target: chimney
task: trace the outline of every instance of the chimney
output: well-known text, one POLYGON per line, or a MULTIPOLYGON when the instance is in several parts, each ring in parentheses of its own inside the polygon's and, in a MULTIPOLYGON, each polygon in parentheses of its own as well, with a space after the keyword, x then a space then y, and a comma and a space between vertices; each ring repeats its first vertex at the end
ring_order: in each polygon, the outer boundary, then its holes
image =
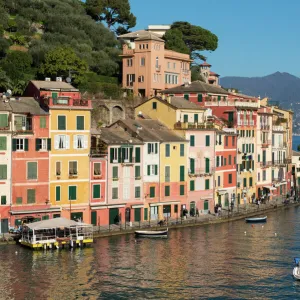
POLYGON ((167 96, 167 102, 171 104, 171 100, 172 96, 167 96))

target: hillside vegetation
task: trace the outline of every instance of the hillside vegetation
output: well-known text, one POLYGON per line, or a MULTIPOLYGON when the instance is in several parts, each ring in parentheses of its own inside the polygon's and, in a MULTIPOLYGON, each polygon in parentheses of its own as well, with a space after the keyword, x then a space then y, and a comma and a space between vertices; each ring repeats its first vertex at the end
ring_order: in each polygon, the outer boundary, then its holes
POLYGON ((119 72, 119 62, 120 46, 114 34, 101 23, 94 20, 87 14, 83 2, 76 0, 0 0, 0 89, 4 90, 8 88, 12 89, 14 94, 21 94, 28 81, 33 78, 40 79, 47 77, 65 77, 72 76, 72 84, 89 90, 91 83, 94 90, 97 82, 102 83, 106 81, 106 85, 115 85, 117 80, 106 77, 116 77, 119 72))

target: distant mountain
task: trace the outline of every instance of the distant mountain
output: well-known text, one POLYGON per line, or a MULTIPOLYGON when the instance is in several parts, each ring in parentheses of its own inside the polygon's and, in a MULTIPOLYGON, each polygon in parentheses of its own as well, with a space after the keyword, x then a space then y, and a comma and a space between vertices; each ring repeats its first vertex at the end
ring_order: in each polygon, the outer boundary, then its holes
POLYGON ((285 72, 277 72, 268 76, 260 77, 221 77, 221 85, 225 88, 234 88, 238 89, 240 93, 246 94, 252 96, 269 97, 271 102, 278 102, 285 108, 292 108, 293 110, 294 103, 300 102, 300 78, 285 72))

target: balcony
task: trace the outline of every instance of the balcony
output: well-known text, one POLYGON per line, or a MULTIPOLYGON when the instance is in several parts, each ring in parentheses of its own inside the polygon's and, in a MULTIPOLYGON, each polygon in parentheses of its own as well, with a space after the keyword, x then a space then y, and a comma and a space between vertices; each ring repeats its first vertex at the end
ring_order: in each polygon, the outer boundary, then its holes
POLYGON ((263 140, 265 141, 261 141, 261 147, 263 148, 267 148, 271 145, 272 141, 270 140, 263 140))
POLYGON ((249 102, 235 101, 235 105, 236 107, 249 108, 258 108, 258 103, 256 102, 249 102))
POLYGON ((272 166, 272 161, 262 161, 264 162, 260 162, 260 167, 262 168, 266 168, 272 166))
POLYGON ((18 135, 19 134, 28 134, 28 133, 32 134, 33 132, 32 118, 29 118, 25 116, 15 116, 14 127, 14 131, 16 131, 18 135))
POLYGON ((193 170, 189 169, 189 173, 188 171, 190 177, 195 177, 210 176, 215 172, 215 168, 211 167, 212 168, 207 168, 203 167, 205 168, 196 168, 193 170))
POLYGON ((270 125, 262 124, 260 124, 260 129, 264 131, 269 131, 270 129, 270 125))
POLYGON ((90 100, 80 99, 75 99, 68 97, 59 97, 57 98, 50 98, 47 102, 48 105, 51 106, 64 106, 69 108, 72 107, 87 107, 91 108, 91 102, 90 100))
MULTIPOLYGON (((237 123, 238 126, 248 126, 249 125, 249 121, 247 120, 239 120, 237 123)), ((253 124, 254 126, 254 123, 253 124)))
POLYGON ((291 159, 283 159, 281 160, 274 160, 272 161, 272 165, 277 166, 283 166, 283 167, 292 162, 291 159))
POLYGON ((108 154, 107 149, 105 150, 106 149, 101 149, 96 147, 92 147, 91 149, 90 147, 90 156, 93 157, 106 157, 108 154))
POLYGON ((70 171, 69 174, 69 178, 72 179, 73 179, 78 177, 78 173, 76 169, 75 171, 70 171))
POLYGON ((195 122, 196 123, 186 122, 178 122, 174 124, 174 129, 213 129, 214 127, 214 123, 212 122, 199 123, 195 122))
POLYGON ((273 131, 278 132, 283 132, 284 131, 284 127, 282 126, 273 126, 272 129, 273 131))
POLYGON ((161 70, 161 65, 157 65, 155 66, 156 72, 160 72, 161 70))

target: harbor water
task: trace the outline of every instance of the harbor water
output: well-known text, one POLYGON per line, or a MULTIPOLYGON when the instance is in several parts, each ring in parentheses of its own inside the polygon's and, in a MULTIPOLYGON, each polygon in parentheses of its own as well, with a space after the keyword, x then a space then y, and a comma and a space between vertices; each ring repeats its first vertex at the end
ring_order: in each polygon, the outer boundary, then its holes
POLYGON ((0 269, 1 273, 0 288, 1 292, 0 299, 209 299, 300 299, 300 283, 292 278, 293 258, 300 255, 300 207, 293 207, 268 213, 268 221, 264 224, 246 224, 243 220, 219 224, 170 230, 168 239, 137 239, 132 235, 118 236, 98 239, 91 248, 72 250, 33 251, 16 245, 0 246, 0 269))

